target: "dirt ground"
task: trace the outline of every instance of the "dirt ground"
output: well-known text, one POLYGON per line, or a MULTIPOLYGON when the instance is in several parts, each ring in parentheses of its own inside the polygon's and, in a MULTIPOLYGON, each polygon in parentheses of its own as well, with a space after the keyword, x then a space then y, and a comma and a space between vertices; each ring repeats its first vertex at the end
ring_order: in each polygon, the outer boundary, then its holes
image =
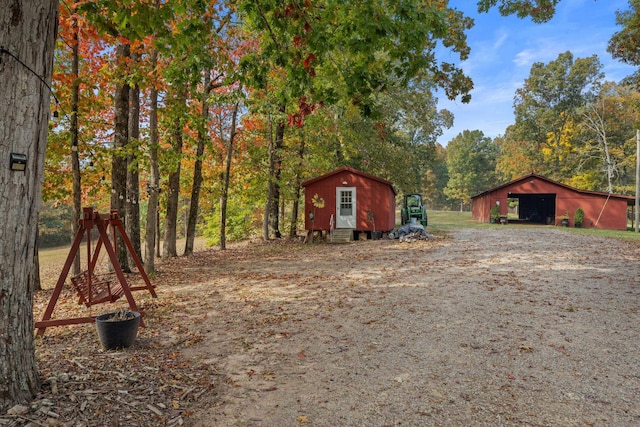
MULTIPOLYGON (((257 243, 222 251, 211 249, 163 263, 154 281, 160 298, 152 300, 144 291, 134 294, 146 313, 146 324, 134 346, 123 351, 102 351, 92 325, 50 328, 35 349, 44 383, 42 393, 21 416, 0 416, 0 425, 131 426, 163 425, 210 426, 426 426, 431 425, 640 426, 640 244, 588 237, 551 227, 496 226, 488 228, 462 229, 447 237, 407 243, 385 240, 341 244, 257 243)), ((35 317, 39 319, 50 292, 39 293, 35 317)), ((69 293, 61 313, 74 310, 73 296, 69 293)))

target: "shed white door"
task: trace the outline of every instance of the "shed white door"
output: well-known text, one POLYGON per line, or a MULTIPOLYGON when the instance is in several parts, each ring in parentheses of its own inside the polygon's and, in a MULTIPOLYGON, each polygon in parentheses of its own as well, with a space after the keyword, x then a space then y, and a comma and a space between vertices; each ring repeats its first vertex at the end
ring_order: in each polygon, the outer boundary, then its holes
POLYGON ((336 187, 336 228, 356 229, 356 187, 336 187))

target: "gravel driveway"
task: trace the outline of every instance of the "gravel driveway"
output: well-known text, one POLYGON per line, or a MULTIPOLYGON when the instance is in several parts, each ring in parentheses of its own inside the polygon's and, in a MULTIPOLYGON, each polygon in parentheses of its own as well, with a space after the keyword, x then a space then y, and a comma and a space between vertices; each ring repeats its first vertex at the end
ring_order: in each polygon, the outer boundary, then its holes
POLYGON ((490 228, 462 229, 449 238, 424 242, 370 241, 339 245, 324 245, 242 256, 241 251, 224 259, 210 259, 211 278, 200 291, 201 305, 190 315, 199 316, 206 312, 207 322, 201 342, 184 350, 188 356, 215 367, 223 379, 217 393, 188 420, 195 426, 426 426, 431 425, 640 426, 639 245, 613 240, 587 237, 556 228, 542 227, 498 226, 490 228))

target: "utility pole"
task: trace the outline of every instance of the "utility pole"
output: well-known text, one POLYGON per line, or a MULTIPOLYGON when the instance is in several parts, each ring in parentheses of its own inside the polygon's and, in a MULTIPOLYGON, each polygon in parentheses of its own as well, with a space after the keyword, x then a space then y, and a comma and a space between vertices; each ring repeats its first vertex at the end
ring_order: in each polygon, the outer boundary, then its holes
POLYGON ((636 201, 634 209, 635 216, 633 220, 633 224, 636 234, 638 231, 638 223, 640 220, 640 210, 638 209, 640 204, 640 129, 636 129, 636 201))

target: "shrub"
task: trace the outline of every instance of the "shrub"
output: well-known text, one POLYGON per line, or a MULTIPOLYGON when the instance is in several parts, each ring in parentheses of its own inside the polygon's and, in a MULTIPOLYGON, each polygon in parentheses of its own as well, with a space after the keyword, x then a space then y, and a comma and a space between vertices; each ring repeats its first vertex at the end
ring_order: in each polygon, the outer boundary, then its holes
POLYGON ((500 216, 500 210, 499 205, 495 204, 496 205, 493 205, 490 211, 490 216, 491 220, 498 221, 500 216))
MULTIPOLYGON (((255 234, 256 228, 254 223, 256 212, 248 207, 240 208, 229 202, 227 210, 226 240, 229 242, 247 239, 255 234)), ((220 214, 218 210, 214 213, 206 217, 206 227, 203 234, 207 237, 207 245, 212 246, 219 244, 220 240, 220 214)))
POLYGON ((584 221, 584 212, 582 208, 578 207, 575 212, 574 217, 574 224, 582 224, 584 221))

